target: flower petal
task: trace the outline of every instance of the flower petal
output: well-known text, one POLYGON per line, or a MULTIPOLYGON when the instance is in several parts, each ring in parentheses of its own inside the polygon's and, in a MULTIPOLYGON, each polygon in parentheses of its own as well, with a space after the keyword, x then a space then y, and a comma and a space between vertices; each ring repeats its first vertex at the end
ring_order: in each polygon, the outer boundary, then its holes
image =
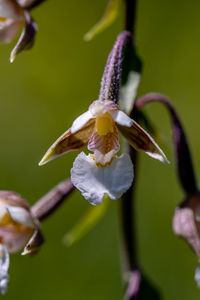
POLYGON ((78 131, 84 127, 93 117, 90 111, 89 110, 87 111, 74 120, 74 121, 71 127, 71 132, 72 134, 78 131))
POLYGON ((17 43, 11 53, 10 58, 10 62, 12 63, 15 59, 18 54, 24 50, 26 50, 31 49, 34 43, 36 33, 38 29, 38 27, 36 23, 31 17, 28 11, 25 11, 24 15, 25 21, 24 28, 21 34, 17 43))
POLYGON ((8 19, 4 22, 0 21, 0 42, 6 44, 6 43, 10 43, 19 33, 21 29, 22 23, 22 21, 20 20, 15 21, 10 19, 8 19))
POLYGON ((119 110, 115 111, 113 114, 112 112, 112 117, 115 121, 118 124, 122 126, 131 127, 133 125, 134 121, 129 117, 128 116, 128 115, 123 112, 119 110))
POLYGON ((14 1, 10 0, 0 0, 0 17, 13 19, 14 20, 18 20, 23 18, 23 11, 20 7, 20 6, 15 3, 14 1))
POLYGON ((113 160, 111 164, 105 167, 97 167, 95 160, 90 155, 86 156, 82 151, 77 157, 74 162, 73 167, 71 170, 71 178, 72 182, 76 188, 80 190, 82 194, 91 204, 96 205, 102 203, 103 198, 106 193, 110 198, 114 200, 120 198, 125 191, 130 187, 133 180, 133 166, 130 158, 127 154, 123 154, 119 157, 117 157, 113 160))
POLYGON ((133 124, 132 127, 117 125, 119 130, 133 147, 137 150, 143 151, 150 156, 161 161, 165 163, 169 163, 165 155, 161 149, 159 147, 151 136, 137 123, 133 120, 133 124))
POLYGON ((7 290, 7 286, 9 279, 8 271, 9 267, 9 262, 10 262, 9 258, 9 254, 7 250, 4 246, 0 244, 0 289, 2 294, 5 294, 7 290))
POLYGON ((39 250, 41 246, 44 242, 44 238, 39 228, 37 228, 34 232, 32 236, 26 245, 23 252, 22 251, 22 255, 32 255, 36 254, 39 250))
POLYGON ((114 155, 114 154, 118 152, 120 148, 120 144, 119 137, 118 129, 114 125, 114 131, 113 133, 109 133, 105 135, 101 135, 101 136, 95 131, 92 136, 89 142, 88 147, 89 150, 94 152, 94 156, 95 160, 96 163, 100 163, 103 166, 110 162, 110 161, 114 155))
POLYGON ((35 226, 35 225, 31 216, 30 212, 29 212, 25 209, 21 207, 10 206, 6 206, 8 212, 11 218, 15 221, 20 224, 26 225, 28 227, 34 228, 35 226))
POLYGON ((86 146, 93 132, 94 128, 94 120, 90 120, 82 129, 78 131, 74 134, 72 134, 70 129, 64 133, 61 137, 59 137, 53 145, 49 148, 44 156, 38 165, 42 165, 66 153, 72 151, 79 150, 86 146))
POLYGON ((0 237, 2 241, 2 242, 6 247, 9 253, 15 253, 19 251, 25 246, 33 231, 33 229, 29 227, 24 227, 26 226, 22 225, 18 228, 15 224, 10 224, 10 226, 1 226, 0 229, 0 237))

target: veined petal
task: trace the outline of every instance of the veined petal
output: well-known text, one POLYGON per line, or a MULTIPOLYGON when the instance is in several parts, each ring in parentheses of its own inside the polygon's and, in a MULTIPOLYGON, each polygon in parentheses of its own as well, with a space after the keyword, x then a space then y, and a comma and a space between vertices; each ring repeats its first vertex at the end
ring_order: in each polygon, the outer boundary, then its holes
POLYGON ((28 240, 33 232, 33 228, 27 227, 26 227, 23 225, 16 226, 16 224, 9 224, 11 225, 1 226, 0 229, 0 235, 2 242, 6 247, 9 253, 15 253, 21 250, 26 244, 28 240))
POLYGON ((31 216, 30 212, 29 212, 25 209, 21 207, 10 206, 6 206, 8 213, 13 220, 20 224, 26 225, 28 227, 34 228, 35 226, 33 222, 33 220, 31 216))
POLYGON ((4 22, 0 21, 0 42, 6 44, 6 43, 10 43, 19 33, 21 29, 23 21, 19 20, 16 20, 8 19, 4 22))
POLYGON ((169 163, 169 162, 166 157, 162 150, 161 150, 154 140, 140 125, 133 120, 133 124, 132 127, 122 126, 118 124, 118 128, 123 135, 133 147, 137 150, 143 151, 150 156, 154 158, 159 160, 164 163, 169 163))
POLYGON ((56 141, 48 150, 38 165, 42 165, 66 153, 72 151, 79 150, 86 146, 88 142, 89 141, 94 129, 94 120, 92 119, 80 130, 73 134, 72 134, 71 130, 69 130, 56 140, 56 141))
POLYGON ((122 126, 131 127, 133 125, 134 121, 129 117, 128 116, 128 115, 123 112, 119 110, 116 111, 111 114, 112 116, 112 117, 116 123, 122 126))
POLYGON ((88 147, 89 150, 94 152, 94 157, 97 164, 101 164, 103 166, 110 162, 110 161, 114 155, 114 154, 118 152, 120 148, 120 146, 119 135, 118 130, 115 125, 113 129, 114 131, 115 132, 111 132, 105 135, 101 135, 101 136, 95 131, 92 136, 89 142, 88 147))
POLYGON ((82 151, 77 157, 74 162, 73 167, 71 170, 71 178, 72 182, 76 188, 80 190, 82 194, 91 204, 96 205, 102 203, 103 198, 106 193, 110 198, 114 200, 120 198, 125 191, 130 187, 133 180, 133 166, 130 158, 127 154, 123 154, 119 157, 117 157, 113 160, 111 164, 105 167, 97 167, 95 160, 90 155, 86 156, 82 151))
POLYGON ((72 134, 78 131, 84 127, 93 117, 90 111, 88 109, 88 111, 84 113, 74 120, 74 121, 71 127, 71 132, 72 134))
POLYGON ((7 286, 9 279, 8 271, 9 267, 9 262, 10 262, 9 258, 9 254, 6 248, 1 243, 0 246, 0 289, 2 294, 5 294, 7 290, 7 286))
POLYGON ((14 1, 10 0, 0 0, 0 17, 13 19, 14 20, 18 20, 23 18, 23 11, 20 7, 20 6, 15 3, 14 1))

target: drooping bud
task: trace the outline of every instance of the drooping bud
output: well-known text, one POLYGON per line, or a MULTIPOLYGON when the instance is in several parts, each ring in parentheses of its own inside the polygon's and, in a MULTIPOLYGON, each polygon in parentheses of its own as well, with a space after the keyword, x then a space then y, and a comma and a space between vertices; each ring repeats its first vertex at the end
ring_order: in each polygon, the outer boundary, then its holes
MULTIPOLYGON (((183 238, 189 245, 193 250, 197 256, 199 263, 200 261, 200 194, 198 193, 199 194, 189 196, 185 199, 177 209, 176 207, 175 213, 173 219, 173 229, 175 234, 183 238)), ((197 283, 198 287, 200 287, 200 267, 198 266, 195 271, 195 275, 194 277, 197 283)))
POLYGON ((186 200, 185 199, 178 208, 176 208, 173 220, 173 229, 175 234, 185 239, 197 255, 199 262, 200 260, 200 195, 196 195, 192 196, 188 196, 186 200))
MULTIPOLYGON (((179 117, 175 109, 169 100, 165 96, 158 94, 151 93, 153 94, 148 94, 139 99, 135 104, 135 106, 138 110, 148 103, 153 102, 159 102, 164 105, 167 109, 170 115, 172 124, 173 138, 173 142, 177 175, 180 182, 186 198, 176 209, 173 219, 173 229, 175 234, 181 237, 186 240, 197 256, 199 263, 200 261, 200 193, 198 190, 192 159, 189 146, 188 141, 179 117)), ((200 267, 197 267, 195 274, 195 279, 200 288, 200 267)))
POLYGON ((175 109, 169 100, 164 96, 160 94, 152 93, 146 95, 142 97, 136 101, 135 106, 138 109, 140 109, 147 104, 153 102, 158 102, 164 105, 167 109, 170 115, 172 123, 173 138, 173 142, 176 166, 178 178, 184 191, 186 195, 191 194, 196 194, 198 190, 195 175, 192 159, 189 146, 185 132, 180 119, 175 109))

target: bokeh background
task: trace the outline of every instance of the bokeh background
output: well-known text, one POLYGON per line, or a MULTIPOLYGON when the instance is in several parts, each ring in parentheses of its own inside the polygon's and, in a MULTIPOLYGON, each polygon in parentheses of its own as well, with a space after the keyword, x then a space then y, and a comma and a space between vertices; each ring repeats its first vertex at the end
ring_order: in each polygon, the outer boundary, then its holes
MULTIPOLYGON (((1 71, 0 76, 0 188, 19 192, 32 204, 54 185, 69 175, 73 160, 77 154, 71 153, 43 167, 37 165, 43 154, 55 139, 69 127, 75 117, 86 110, 92 100, 97 99, 101 77, 107 57, 117 35, 123 29, 123 6, 115 24, 89 43, 83 41, 83 35, 101 17, 108 0, 95 1, 87 0, 68 1, 64 0, 55 1, 49 0, 32 13, 38 23, 39 31, 34 48, 20 55, 12 66, 8 60, 10 51, 13 45, 0 46, 1 71)), ((122 300, 122 292, 119 257, 119 236, 118 203, 114 201, 109 211, 99 224, 83 239, 70 248, 64 247, 61 241, 63 236, 90 206, 77 190, 57 212, 41 225, 47 242, 35 258, 22 257, 18 254, 11 257, 9 290, 3 299, 50 299, 122 300)), ((143 74, 139 95, 149 92, 160 92, 170 96, 179 112, 184 123, 192 150, 197 174, 200 166, 199 116, 200 108, 200 2, 180 0, 173 1, 139 0, 137 19, 137 49, 144 63, 143 74)), ((142 154, 140 167, 137 193, 136 214, 139 253, 142 267, 146 274, 162 292, 164 300, 194 300, 199 299, 200 293, 193 279, 194 270, 197 264, 196 258, 187 245, 173 235, 171 224, 175 206, 182 200, 183 195, 174 172, 173 154, 171 144, 171 132, 168 116, 162 107, 157 104, 151 104, 146 111, 160 130, 164 141, 162 146, 171 162, 170 166, 163 165, 142 154)))

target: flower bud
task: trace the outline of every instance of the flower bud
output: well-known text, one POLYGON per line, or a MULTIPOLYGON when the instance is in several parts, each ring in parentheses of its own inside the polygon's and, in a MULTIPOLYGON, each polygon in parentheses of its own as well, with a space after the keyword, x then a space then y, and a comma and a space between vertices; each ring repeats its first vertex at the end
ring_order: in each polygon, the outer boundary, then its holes
POLYGON ((192 195, 187 197, 175 211, 175 214, 173 220, 173 229, 175 234, 185 239, 194 251, 196 254, 200 262, 200 195, 196 194, 198 195, 192 195))
MULTIPOLYGON (((193 195, 187 196, 187 197, 175 211, 175 213, 173 219, 173 229, 175 234, 181 237, 186 240, 197 256, 199 263, 200 261, 200 194, 195 194, 197 195, 193 195)), ((198 286, 200 287, 200 267, 198 267, 195 272, 195 279, 196 281, 198 286)))

